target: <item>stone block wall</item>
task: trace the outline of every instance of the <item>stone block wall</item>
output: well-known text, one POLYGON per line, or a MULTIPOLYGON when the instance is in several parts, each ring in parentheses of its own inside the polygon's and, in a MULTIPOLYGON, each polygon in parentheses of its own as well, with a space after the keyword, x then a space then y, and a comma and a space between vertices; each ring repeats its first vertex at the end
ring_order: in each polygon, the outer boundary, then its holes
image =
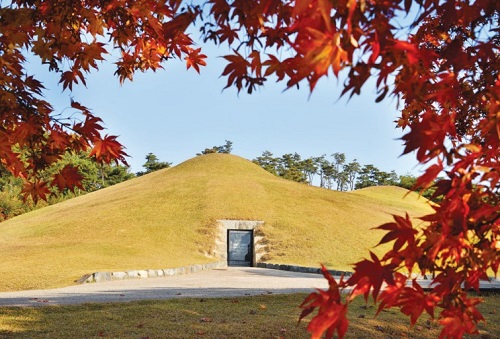
MULTIPOLYGON (((264 225, 264 221, 238 220, 217 220, 218 225, 215 248, 215 254, 216 260, 223 262, 227 262, 227 236, 228 230, 254 230, 263 225, 264 225)), ((258 235, 254 231, 253 246, 254 251, 253 256, 253 263, 257 263, 261 261, 261 257, 266 254, 266 248, 262 244, 262 236, 258 235)))
POLYGON ((80 283, 96 283, 115 280, 132 279, 141 279, 157 277, 162 277, 195 273, 200 271, 227 267, 227 262, 214 262, 212 263, 193 265, 175 268, 158 269, 136 270, 113 272, 96 272, 89 274, 83 276, 75 282, 80 283))

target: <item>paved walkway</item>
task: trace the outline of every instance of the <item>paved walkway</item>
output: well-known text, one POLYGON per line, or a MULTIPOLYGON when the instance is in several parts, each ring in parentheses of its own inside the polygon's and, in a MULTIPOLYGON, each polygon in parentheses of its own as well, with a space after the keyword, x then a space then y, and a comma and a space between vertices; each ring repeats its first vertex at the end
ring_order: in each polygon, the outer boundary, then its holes
POLYGON ((99 283, 78 285, 55 289, 12 292, 0 292, 0 306, 38 306, 87 303, 88 302, 114 302, 153 299, 164 299, 184 297, 225 297, 267 294, 310 292, 315 288, 327 289, 328 285, 322 275, 292 272, 259 268, 240 268, 233 267, 225 269, 214 269, 191 274, 158 278, 138 279, 131 279, 99 283))
MULTIPOLYGON (((327 281, 319 274, 302 273, 260 268, 243 268, 229 267, 231 268, 207 270, 191 274, 157 278, 120 280, 100 283, 94 283, 70 286, 58 289, 5 292, 0 292, 0 306, 38 306, 72 304, 79 304, 91 302, 118 302, 153 299, 165 299, 187 297, 201 298, 247 296, 265 294, 279 294, 305 292, 311 292, 316 288, 324 289, 328 288, 327 281)), ((490 283, 486 282, 481 283, 481 287, 487 289, 500 289, 500 280, 496 279, 490 283)), ((429 281, 420 280, 419 283, 426 288, 429 281)))

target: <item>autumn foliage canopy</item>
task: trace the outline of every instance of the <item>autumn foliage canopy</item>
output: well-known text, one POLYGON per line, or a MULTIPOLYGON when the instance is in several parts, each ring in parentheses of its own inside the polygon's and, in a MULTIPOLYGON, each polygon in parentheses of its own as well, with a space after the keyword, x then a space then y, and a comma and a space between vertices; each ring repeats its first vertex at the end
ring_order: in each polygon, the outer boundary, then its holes
POLYGON ((312 92, 321 77, 332 75, 343 79, 342 96, 360 94, 367 79, 374 79, 378 93, 377 102, 394 96, 402 109, 397 126, 404 130, 404 154, 412 153, 426 169, 414 189, 429 187, 440 176, 435 194, 443 197, 433 214, 424 217, 425 228, 417 230, 408 216, 394 216, 394 221, 377 227, 386 232, 380 243, 392 243, 392 249, 380 258, 370 252, 369 258, 355 264, 353 276, 337 282, 324 272, 330 283, 330 290, 311 294, 303 304, 303 317, 317 310, 308 327, 314 338, 323 334, 344 336, 348 326, 346 311, 351 299, 357 296, 372 297, 380 310, 396 307, 409 316, 412 324, 425 312, 442 324, 442 337, 457 337, 477 331, 476 324, 483 319, 476 306, 481 300, 467 295, 468 290, 478 290, 479 282, 498 272, 500 243, 500 54, 500 0, 454 1, 426 0, 209 0, 196 4, 179 0, 25 0, 15 0, 0 8, 0 156, 3 167, 25 180, 24 194, 35 199, 47 197, 49 184, 64 188, 79 186, 81 179, 75 167, 67 166, 48 180, 43 174, 45 169, 60 158, 64 152, 88 150, 99 162, 125 161, 126 154, 115 136, 102 135, 102 120, 81 103, 71 101, 71 112, 56 112, 43 96, 44 87, 40 79, 26 69, 26 58, 36 58, 50 70, 59 74, 62 89, 70 92, 75 84, 85 84, 86 75, 97 70, 100 61, 114 57, 119 81, 132 80, 135 72, 158 69, 169 59, 180 59, 199 73, 207 58, 190 36, 198 27, 205 42, 230 45, 232 52, 224 57, 228 63, 222 74, 227 78, 227 86, 251 93, 268 80, 284 82, 285 89, 306 83, 312 92), (411 274, 427 274, 433 277, 431 290, 423 290, 411 274), (346 300, 339 293, 346 288, 352 288, 346 300))

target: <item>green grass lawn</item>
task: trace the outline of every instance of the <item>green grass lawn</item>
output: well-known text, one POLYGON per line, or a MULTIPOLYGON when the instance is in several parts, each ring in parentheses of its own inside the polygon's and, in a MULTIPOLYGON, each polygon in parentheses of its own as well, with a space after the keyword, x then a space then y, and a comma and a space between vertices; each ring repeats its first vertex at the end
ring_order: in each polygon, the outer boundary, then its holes
POLYGON ((70 285, 83 274, 99 271, 120 271, 136 269, 160 269, 216 261, 209 255, 214 249, 215 219, 265 220, 259 231, 266 238, 268 254, 265 258, 269 262, 313 266, 324 263, 332 269, 349 270, 350 264, 367 255, 367 251, 377 244, 384 233, 369 229, 391 220, 391 213, 403 214, 406 210, 413 216, 422 216, 432 211, 426 200, 403 189, 395 187, 375 187, 352 192, 337 192, 288 181, 274 176, 247 160, 233 155, 213 154, 194 158, 172 168, 156 172, 95 192, 19 216, 0 224, 0 291, 48 288, 70 285))
MULTIPOLYGON (((178 299, 163 301, 147 301, 124 303, 96 304, 87 304, 79 306, 53 306, 34 308, 0 308, 0 338, 87 338, 96 337, 119 338, 291 338, 310 338, 306 328, 309 318, 299 324, 297 322, 300 311, 298 307, 305 297, 305 293, 291 295, 270 295, 251 297, 208 299, 178 299)), ((424 315, 414 327, 409 327, 409 320, 396 310, 385 312, 374 318, 375 308, 365 304, 362 298, 358 298, 351 304, 349 312, 350 328, 346 338, 438 338, 440 331, 439 326, 424 315)), ((480 323, 480 334, 477 338, 500 338, 500 295, 489 295, 480 307, 488 323, 480 323)))

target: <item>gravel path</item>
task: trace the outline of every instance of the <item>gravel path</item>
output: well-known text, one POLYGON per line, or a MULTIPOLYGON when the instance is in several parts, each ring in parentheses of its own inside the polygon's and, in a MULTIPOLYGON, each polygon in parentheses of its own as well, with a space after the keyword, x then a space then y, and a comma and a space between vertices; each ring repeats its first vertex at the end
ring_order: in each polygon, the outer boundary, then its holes
POLYGON ((136 300, 177 298, 184 297, 217 297, 306 292, 311 292, 315 288, 327 289, 328 285, 322 275, 293 272, 259 268, 241 268, 231 267, 226 269, 218 269, 203 271, 192 274, 167 277, 142 279, 132 279, 91 284, 77 285, 62 288, 46 290, 35 290, 0 293, 0 306, 38 306, 87 303, 92 302, 120 302, 136 300))

